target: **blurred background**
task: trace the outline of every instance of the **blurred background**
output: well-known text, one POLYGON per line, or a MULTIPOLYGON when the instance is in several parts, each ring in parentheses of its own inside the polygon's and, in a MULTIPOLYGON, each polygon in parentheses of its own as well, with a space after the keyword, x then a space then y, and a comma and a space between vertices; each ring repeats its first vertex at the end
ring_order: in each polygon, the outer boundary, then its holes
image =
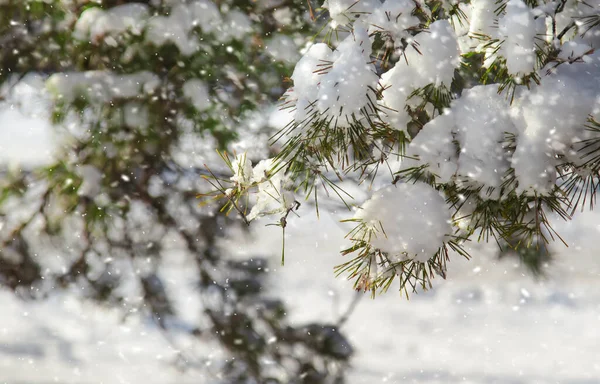
MULTIPOLYGON (((530 255, 498 254, 495 244, 468 244, 472 260, 452 257, 446 279, 436 278, 432 290, 415 294, 408 300, 393 289, 375 299, 353 290, 352 283, 335 277, 332 268, 345 260, 338 253, 345 244, 344 206, 332 200, 323 202, 319 220, 310 204, 303 204, 286 228, 286 264, 281 267, 282 230, 261 219, 248 228, 235 215, 221 216, 218 204, 199 205, 198 195, 212 188, 201 176, 229 177, 231 173, 214 150, 246 151, 253 162, 270 156, 278 149, 269 145, 269 138, 290 119, 276 107, 299 56, 324 22, 312 13, 320 4, 295 0, 240 1, 0 0, 0 383, 572 383, 600 383, 600 263, 597 238, 600 233, 600 214, 592 212, 579 214, 569 224, 556 219, 555 226, 569 247, 557 243, 549 253, 530 255)), ((348 184, 357 203, 366 199, 365 191, 348 184)))

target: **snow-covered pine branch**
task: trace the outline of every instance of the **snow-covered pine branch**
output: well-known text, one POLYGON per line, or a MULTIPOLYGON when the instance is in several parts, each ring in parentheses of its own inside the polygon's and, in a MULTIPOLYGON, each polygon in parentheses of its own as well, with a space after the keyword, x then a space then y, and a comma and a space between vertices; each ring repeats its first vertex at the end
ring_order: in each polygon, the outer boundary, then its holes
POLYGON ((326 0, 316 20, 327 19, 315 42, 307 47, 291 76, 294 85, 283 95, 282 109, 288 111, 290 123, 273 138, 280 149, 267 171, 262 162, 254 169, 238 155, 228 195, 249 197, 253 206, 250 220, 266 214, 282 215, 289 207, 291 190, 315 201, 326 188, 347 200, 339 183, 349 177, 378 187, 370 189, 372 197, 364 202, 345 201, 356 210, 347 217, 358 226, 347 236, 353 243, 343 254, 355 254, 354 259, 340 266, 339 271, 356 280, 356 288, 375 291, 387 289, 394 278, 400 280, 400 290, 427 288, 434 273, 444 276, 449 255, 457 253, 469 257, 460 245, 466 240, 495 241, 501 248, 509 244, 516 249, 542 249, 561 238, 548 223, 550 214, 569 220, 574 210, 594 207, 600 168, 600 22, 599 2, 518 0, 501 1, 477 0, 466 2, 407 0, 326 0), (277 193, 260 186, 271 179, 277 193), (260 181, 254 176, 265 171, 266 179, 260 181), (243 182, 250 175, 254 185, 243 182))

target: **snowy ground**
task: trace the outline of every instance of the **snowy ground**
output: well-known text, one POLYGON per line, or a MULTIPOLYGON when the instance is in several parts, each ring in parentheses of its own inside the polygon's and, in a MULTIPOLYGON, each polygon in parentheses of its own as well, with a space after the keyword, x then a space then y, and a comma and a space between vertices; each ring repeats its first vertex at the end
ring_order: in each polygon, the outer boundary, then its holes
MULTIPOLYGON (((581 215, 574 222, 557 227, 569 244, 570 248, 558 247, 558 259, 548 271, 549 280, 535 282, 509 261, 495 262, 484 246, 471 250, 473 261, 456 258, 451 262, 448 281, 437 280, 435 290, 405 300, 392 291, 374 300, 364 297, 343 329, 357 349, 349 382, 353 384, 389 383, 600 383, 600 242, 600 216, 600 212, 581 215)), ((193 371, 180 373, 172 363, 175 355, 173 344, 154 328, 134 317, 123 320, 117 312, 82 303, 68 296, 57 296, 42 302, 24 302, 0 289, 0 383, 22 384, 71 383, 83 384, 102 383, 162 384, 213 383, 215 377, 193 371)), ((300 218, 290 219, 285 267, 272 268, 271 284, 287 302, 293 321, 336 321, 354 297, 350 283, 333 277, 333 266, 344 260, 338 254, 346 230, 334 217, 324 215, 317 221, 309 207, 303 207, 300 218)), ((5 110, 0 115, 0 162, 39 163, 50 157, 48 129, 13 110, 5 110)), ((272 266, 280 263, 281 229, 256 223, 254 236, 223 243, 238 255, 272 254, 272 266)), ((217 352, 205 345, 199 360, 217 352)), ((176 341, 179 348, 189 348, 184 339, 176 341)), ((25 100, 34 88, 22 88, 25 100)), ((191 301, 188 306, 191 318, 195 307, 191 301)))
MULTIPOLYGON (((344 330, 359 349, 354 361, 355 370, 351 383, 444 383, 461 382, 483 383, 600 383, 600 352, 597 348, 600 341, 600 258, 596 253, 596 238, 600 232, 600 215, 589 214, 579 218, 576 225, 581 231, 579 235, 572 224, 563 225, 563 232, 571 246, 561 251, 555 266, 548 271, 551 280, 537 283, 522 274, 523 270, 510 262, 494 263, 485 249, 471 250, 474 260, 455 259, 450 268, 448 281, 438 281, 434 291, 404 300, 394 291, 373 300, 365 296, 344 330), (572 262, 572 269, 566 265, 567 260, 572 262)), ((336 229, 336 222, 327 218, 316 224, 310 219, 299 221, 296 230, 303 235, 289 238, 290 250, 287 265, 277 272, 278 287, 294 306, 293 318, 302 321, 318 316, 335 319, 338 314, 332 312, 332 308, 344 309, 352 294, 348 286, 331 278, 331 268, 340 261, 337 253, 344 232, 336 229)), ((278 240, 275 233, 271 239, 275 250, 278 240)), ((264 229, 264 238, 270 229, 264 229)))
MULTIPOLYGON (((510 262, 494 263, 485 248, 473 250, 474 259, 470 261, 455 259, 451 265, 448 281, 438 281, 433 291, 413 297, 408 302, 393 291, 374 300, 366 296, 343 329, 357 348, 349 383, 600 383, 600 260, 596 239, 600 232, 600 214, 585 214, 574 223, 561 226, 570 247, 559 252, 559 259, 549 271, 551 279, 536 283, 510 262)), ((174 353, 170 343, 153 328, 133 318, 122 323, 116 312, 101 310, 66 297, 58 297, 45 302, 27 303, 19 301, 6 292, 0 292, 0 383, 164 383, 211 382, 211 377, 200 377, 197 372, 179 373, 172 364, 174 353)), ((319 318, 334 321, 343 313, 354 294, 349 283, 333 277, 332 267, 341 260, 338 251, 345 231, 332 217, 326 216, 317 221, 308 209, 290 225, 285 267, 274 268, 271 275, 271 283, 287 301, 292 319, 301 323, 319 318)), ((271 250, 274 266, 278 263, 281 236, 278 228, 256 225, 256 238, 224 244, 242 255, 271 250)))

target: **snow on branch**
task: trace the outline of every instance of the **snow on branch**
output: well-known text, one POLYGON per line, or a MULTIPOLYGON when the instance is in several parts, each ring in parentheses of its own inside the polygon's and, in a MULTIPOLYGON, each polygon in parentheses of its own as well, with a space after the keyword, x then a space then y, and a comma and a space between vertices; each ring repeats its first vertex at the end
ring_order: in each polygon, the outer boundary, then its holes
MULTIPOLYGON (((600 175, 600 52, 599 5, 572 1, 549 2, 514 0, 498 2, 483 0, 465 2, 390 0, 384 2, 327 0, 323 5, 330 17, 318 36, 323 40, 308 46, 292 73, 293 86, 284 94, 281 108, 289 113, 290 123, 272 138, 281 150, 272 161, 277 172, 269 175, 281 197, 276 211, 268 211, 259 197, 254 204, 261 212, 287 215, 293 192, 304 192, 306 199, 318 201, 319 179, 328 175, 327 184, 355 213, 347 220, 357 225, 347 236, 352 243, 342 254, 356 256, 336 270, 356 280, 356 288, 374 292, 387 289, 392 280, 399 279, 401 290, 428 288, 434 274, 446 277, 446 263, 453 254, 468 256, 461 246, 466 240, 495 241, 501 248, 508 244, 515 248, 544 248, 561 238, 548 221, 551 213, 568 221, 574 211, 586 204, 593 208, 600 175), (372 197, 363 202, 348 198, 341 187, 348 178, 367 188, 372 197)), ((255 171, 245 164, 231 178, 238 187, 256 182, 246 176, 255 171)))

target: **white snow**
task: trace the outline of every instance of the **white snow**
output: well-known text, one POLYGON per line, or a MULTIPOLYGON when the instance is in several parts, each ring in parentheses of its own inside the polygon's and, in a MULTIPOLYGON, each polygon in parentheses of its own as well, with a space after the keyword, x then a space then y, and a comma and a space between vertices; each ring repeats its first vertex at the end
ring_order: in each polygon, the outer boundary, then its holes
POLYGON ((428 122, 411 142, 407 149, 406 157, 402 160, 401 169, 405 170, 423 165, 428 165, 427 171, 435 175, 437 182, 442 183, 450 182, 457 171, 457 159, 456 148, 453 142, 453 131, 455 126, 454 117, 448 109, 448 113, 439 116, 428 122))
POLYGON ((287 175, 281 170, 277 172, 273 173, 273 168, 278 165, 271 159, 266 159, 259 162, 252 170, 251 183, 258 183, 258 190, 254 196, 255 200, 251 210, 247 216, 247 220, 251 221, 265 215, 281 214, 285 214, 286 210, 294 206, 295 198, 294 194, 291 189, 290 181, 287 175))
POLYGON ((407 131, 407 125, 411 118, 407 112, 405 107, 408 96, 414 91, 411 85, 412 71, 412 67, 404 66, 401 64, 397 64, 390 70, 382 74, 380 81, 383 89, 382 98, 379 102, 383 107, 382 120, 389 124, 395 129, 403 131, 407 131))
MULTIPOLYGON (((557 228, 569 244, 569 249, 557 244, 555 264, 547 269, 550 278, 535 281, 513 259, 495 260, 495 244, 479 246, 474 243, 469 247, 473 257, 470 261, 453 254, 449 263, 448 280, 435 280, 433 292, 415 294, 407 301, 391 287, 389 292, 372 300, 366 294, 343 329, 358 349, 349 379, 351 384, 396 383, 517 383, 594 382, 600 375, 600 366, 596 360, 596 344, 600 339, 595 324, 600 321, 599 288, 600 261, 595 256, 594 238, 600 232, 600 213, 587 213, 568 223, 557 222, 557 228), (520 292, 524 289, 531 295, 528 299, 520 292)), ((277 280, 275 287, 293 303, 288 314, 299 323, 313 321, 317 318, 334 322, 339 318, 352 299, 351 284, 332 277, 333 266, 347 260, 338 255, 339 248, 346 245, 342 238, 349 228, 338 223, 339 216, 323 216, 317 222, 310 206, 300 212, 301 218, 291 221, 288 230, 286 264, 271 271, 277 280)), ((280 231, 271 227, 255 227, 260 237, 250 245, 238 245, 238 252, 244 256, 271 246, 276 253, 280 244, 280 231)))
POLYGON ((150 14, 149 8, 147 5, 139 3, 129 3, 115 6, 109 9, 105 10, 96 7, 92 7, 85 10, 77 21, 74 29, 75 33, 75 37, 81 40, 97 41, 101 39, 105 39, 108 34, 117 35, 128 32, 134 35, 141 35, 143 29, 150 14))
POLYGON ((324 118, 333 118, 339 125, 346 125, 353 121, 354 117, 359 117, 363 109, 367 108, 370 100, 374 102, 378 78, 373 64, 370 64, 371 45, 367 31, 361 26, 355 28, 352 34, 342 41, 333 54, 333 65, 322 77, 319 85, 317 106, 324 118))
POLYGON ((379 2, 375 0, 325 0, 323 6, 325 8, 329 10, 329 13, 332 20, 331 24, 332 28, 336 28, 339 26, 343 26, 366 17, 368 17, 379 4, 379 2))
MULTIPOLYGON (((438 20, 431 24, 428 30, 418 34, 414 37, 419 51, 409 48, 406 52, 406 60, 413 70, 417 77, 412 79, 412 86, 416 88, 431 84, 437 86, 444 85, 449 88, 454 76, 454 70, 460 65, 458 45, 456 34, 447 20, 438 20)), ((401 60, 399 64, 403 64, 404 60, 401 60)))
POLYGON ((81 166, 77 167, 76 171, 78 176, 82 178, 82 182, 80 186, 77 191, 78 196, 84 196, 92 198, 96 197, 100 192, 103 175, 101 171, 95 166, 86 164, 81 166))
POLYGON ((317 72, 319 68, 324 66, 332 61, 332 51, 325 43, 318 43, 311 46, 296 65, 290 79, 294 80, 294 95, 300 99, 316 100, 318 91, 318 86, 319 82, 322 77, 317 72))
POLYGON ((168 16, 154 16, 149 20, 145 37, 147 41, 157 46, 161 46, 170 43, 175 45, 183 55, 190 55, 197 52, 199 48, 199 44, 196 38, 188 36, 189 30, 186 28, 190 26, 187 11, 176 7, 173 12, 168 16))
MULTIPOLYGON (((495 188, 501 185, 508 169, 513 166, 519 184, 518 192, 546 193, 552 189, 556 180, 556 166, 560 164, 562 156, 575 164, 584 164, 587 160, 577 150, 582 147, 581 141, 598 136, 585 128, 587 117, 600 111, 600 54, 594 53, 583 57, 583 62, 570 64, 565 63, 544 74, 542 84, 532 86, 530 91, 522 89, 511 107, 504 96, 497 93, 497 85, 478 86, 465 90, 461 97, 452 102, 451 108, 428 123, 408 147, 407 158, 401 167, 405 169, 429 163, 430 170, 442 183, 451 180, 454 173, 460 180, 495 188), (509 134, 516 138, 516 149, 513 155, 504 148, 509 134), (456 138, 460 150, 456 161, 451 141, 456 138)), ((399 87, 397 82, 407 82, 406 78, 401 76, 402 72, 397 66, 382 77, 390 87, 383 92, 385 103, 389 106, 393 103, 406 103, 402 99, 410 89, 399 87)), ((406 124, 409 118, 406 112, 388 112, 387 119, 400 129, 400 124, 406 124)), ((573 43, 571 48, 581 54, 590 51, 585 44, 573 43)))
POLYGON ((508 103, 504 97, 497 94, 497 85, 477 86, 468 90, 453 104, 452 109, 456 124, 457 138, 461 148, 458 161, 458 174, 481 185, 492 187, 499 187, 510 165, 503 143, 508 133, 516 136, 517 130, 511 119, 508 103))
POLYGON ((297 63, 300 57, 298 47, 295 42, 292 38, 286 35, 282 34, 274 34, 274 36, 267 40, 265 47, 266 51, 276 60, 284 62, 293 63, 297 63))
POLYGON ((169 43, 175 44, 183 55, 190 55, 198 52, 201 48, 199 40, 191 33, 193 29, 198 28, 204 33, 213 34, 218 41, 227 42, 236 39, 241 39, 252 31, 252 25, 248 17, 240 11, 233 9, 228 11, 223 18, 215 2, 207 0, 196 0, 188 2, 175 2, 168 16, 150 15, 150 9, 147 5, 139 3, 123 4, 104 10, 98 7, 91 7, 85 10, 77 20, 74 29, 76 39, 115 46, 119 43, 114 39, 127 33, 138 36, 144 34, 145 40, 155 45, 159 46, 169 43))
POLYGON ((295 199, 291 182, 288 176, 281 169, 277 169, 279 164, 272 159, 261 160, 254 167, 247 152, 237 154, 231 163, 231 167, 234 174, 229 178, 233 182, 233 186, 225 191, 226 195, 231 195, 236 189, 242 192, 249 190, 248 201, 251 206, 251 210, 246 216, 247 221, 252 221, 263 216, 270 215, 285 214, 288 209, 294 207, 295 199))
POLYGON ((160 79, 156 74, 146 71, 130 74, 118 74, 108 71, 88 71, 86 72, 56 73, 50 76, 46 82, 46 87, 54 97, 66 103, 71 102, 78 97, 88 98, 92 101, 101 102, 107 102, 116 99, 122 99, 133 98, 142 94, 152 94, 160 84, 160 79))
POLYGON ((210 107, 211 105, 208 88, 202 80, 198 79, 190 79, 184 83, 183 88, 183 92, 185 96, 190 100, 195 109, 199 111, 203 111, 210 107))
POLYGON ((391 125, 396 129, 406 131, 406 125, 411 119, 406 110, 407 98, 417 89, 432 84, 438 87, 443 85, 449 88, 454 76, 454 72, 460 63, 457 37, 450 24, 447 20, 440 20, 431 24, 429 29, 418 34, 414 38, 417 49, 409 46, 404 53, 405 57, 401 59, 393 68, 382 74, 380 83, 383 88, 383 97, 380 103, 383 107, 383 120, 391 125))
MULTIPOLYGON (((198 0, 187 4, 188 6, 187 10, 190 15, 192 26, 200 26, 203 32, 212 33, 216 31, 222 22, 222 17, 216 4, 209 0, 198 0)), ((185 4, 180 4, 179 7, 185 7, 185 4)), ((186 13, 185 11, 181 13, 186 13)))
MULTIPOLYGON (((494 261, 493 247, 474 247, 471 262, 454 256, 449 264, 448 281, 437 280, 433 291, 412 296, 409 302, 392 290, 374 300, 364 297, 342 330, 357 349, 348 378, 350 384, 390 383, 395 384, 410 382, 429 384, 456 383, 593 383, 600 375, 596 352, 600 337, 596 325, 600 320, 599 291, 600 262, 596 256, 594 240, 600 231, 600 214, 588 213, 559 228, 571 248, 558 247, 557 261, 548 269, 549 279, 535 281, 511 260, 494 261)), ((213 383, 218 372, 212 363, 222 352, 212 344, 193 347, 192 340, 175 335, 176 347, 169 343, 153 325, 140 321, 135 313, 123 321, 118 312, 80 303, 69 296, 57 296, 41 302, 26 302, 15 299, 9 292, 1 291, 0 299, 4 314, 0 318, 0 370, 6 382, 53 382, 87 384, 113 382, 164 384, 174 383, 213 383), (173 364, 178 349, 198 359, 204 368, 179 372, 173 364)), ((255 239, 236 235, 237 243, 227 239, 229 248, 240 258, 267 252, 273 255, 270 272, 273 287, 287 302, 290 319, 297 324, 314 321, 336 322, 354 297, 350 282, 333 278, 332 267, 344 260, 337 254, 347 228, 340 228, 335 216, 323 215, 316 221, 311 206, 300 210, 301 217, 290 221, 288 229, 286 265, 278 268, 282 234, 279 228, 254 226, 255 239)), ((171 270, 172 288, 183 287, 177 276, 187 276, 184 265, 171 270)), ((189 304, 189 317, 199 308, 189 304)), ((172 262, 178 264, 177 251, 173 250, 172 262)))
POLYGON ((231 178, 231 180, 241 187, 248 187, 251 183, 251 179, 253 176, 252 163, 248 157, 246 153, 241 153, 236 156, 235 160, 232 161, 232 167, 234 174, 231 178))
POLYGON ((21 111, 0 104, 0 161, 9 163, 13 166, 17 165, 27 167, 43 165, 51 163, 54 159, 55 149, 53 143, 57 141, 56 138, 49 129, 49 124, 45 123, 39 119, 31 117, 21 111))
POLYGON ((499 34, 504 40, 501 46, 501 54, 506 58, 506 62, 509 73, 514 74, 527 74, 534 71, 536 61, 535 52, 535 40, 539 27, 534 18, 533 11, 521 0, 509 0, 507 4, 505 14, 499 19, 499 34))
POLYGON ((225 16, 223 23, 219 28, 216 36, 220 41, 225 42, 235 39, 240 40, 246 35, 253 31, 252 23, 246 14, 238 10, 229 10, 225 16))
POLYGON ((520 182, 519 190, 529 190, 546 191, 554 184, 555 178, 554 168, 558 161, 556 155, 565 154, 578 164, 582 162, 571 149, 574 143, 586 138, 589 133, 584 126, 588 116, 598 110, 600 103, 600 54, 596 53, 587 57, 584 63, 564 64, 555 69, 554 73, 546 76, 540 86, 536 87, 529 93, 525 93, 521 102, 521 119, 514 119, 522 132, 517 141, 517 149, 512 159, 512 165, 520 182))
POLYGON ((389 34, 396 42, 402 38, 406 38, 410 36, 408 29, 417 27, 421 23, 417 17, 412 15, 415 5, 411 0, 387 0, 380 6, 375 8, 365 21, 369 27, 369 33, 373 33, 378 32, 384 34, 389 34))
POLYGON ((424 183, 411 184, 407 183, 400 183, 395 186, 389 186, 374 192, 372 197, 363 204, 356 213, 354 218, 362 221, 368 226, 371 236, 366 236, 373 249, 378 249, 389 254, 390 258, 395 261, 411 259, 424 262, 433 257, 452 231, 450 224, 450 212, 439 192, 424 183))
POLYGON ((14 79, 7 80, 0 88, 0 117, 0 162, 6 163, 11 167, 23 167, 27 168, 51 163, 55 158, 57 147, 60 141, 58 136, 52 131, 49 121, 51 111, 47 92, 43 91, 44 77, 37 74, 29 74, 20 80, 14 79))
POLYGON ((150 123, 149 118, 149 114, 148 107, 140 103, 134 102, 127 102, 123 108, 124 120, 125 125, 131 128, 143 130, 148 127, 150 123))
POLYGON ((496 35, 495 29, 494 27, 496 16, 494 11, 497 6, 495 0, 475 0, 471 2, 471 16, 469 21, 470 27, 470 35, 481 34, 491 37, 496 35))

